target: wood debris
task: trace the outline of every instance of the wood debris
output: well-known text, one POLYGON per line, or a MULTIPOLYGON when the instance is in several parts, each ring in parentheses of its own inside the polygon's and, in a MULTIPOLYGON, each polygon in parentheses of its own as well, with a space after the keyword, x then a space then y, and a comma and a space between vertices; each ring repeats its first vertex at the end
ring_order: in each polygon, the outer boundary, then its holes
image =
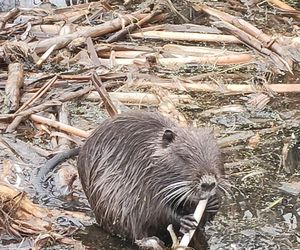
MULTIPOLYGON (((73 233, 57 225, 55 221, 47 219, 47 213, 56 218, 60 212, 69 217, 66 211, 45 209, 29 200, 35 197, 28 182, 20 177, 27 171, 33 173, 52 155, 82 144, 102 120, 132 108, 156 110, 184 125, 201 126, 204 120, 209 122, 218 137, 220 148, 228 155, 245 147, 257 151, 264 143, 264 136, 292 130, 300 124, 299 111, 273 114, 270 107, 282 96, 287 98, 300 93, 299 71, 300 53, 300 10, 295 6, 290 6, 289 1, 272 0, 262 1, 197 1, 190 0, 180 1, 109 1, 66 1, 70 6, 55 6, 48 0, 32 8, 19 6, 0 13, 0 148, 6 156, 0 155, 0 229, 16 238, 33 237, 30 247, 38 250, 49 241, 58 241, 64 244, 79 244, 67 237, 73 233), (22 151, 26 144, 34 154, 33 158, 22 151), (221 105, 212 105, 209 98, 220 100, 221 105), (288 121, 287 124, 277 124, 277 120, 288 121), (242 131, 246 126, 254 129, 242 131), (273 120, 267 120, 270 112, 273 120), (263 113, 262 117, 252 117, 263 113)), ((282 169, 290 175, 299 168, 299 136, 289 132, 281 146, 279 156, 282 169)), ((75 168, 64 165, 52 181, 57 186, 58 193, 67 200, 76 202, 77 177, 75 168)), ((247 181, 254 176, 265 175, 265 170, 251 170, 240 180, 247 181)), ((244 159, 243 164, 229 163, 231 169, 257 161, 244 159)), ((53 190, 49 179, 47 189, 53 190)))

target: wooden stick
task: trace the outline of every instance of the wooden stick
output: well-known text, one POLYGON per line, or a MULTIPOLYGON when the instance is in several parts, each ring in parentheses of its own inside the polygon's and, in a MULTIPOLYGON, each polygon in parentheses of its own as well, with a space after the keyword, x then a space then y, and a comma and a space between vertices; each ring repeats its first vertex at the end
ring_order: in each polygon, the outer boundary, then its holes
MULTIPOLYGON (((194 213, 194 217, 195 219, 198 223, 199 225, 202 216, 205 210, 207 203, 208 199, 204 199, 206 200, 200 200, 196 208, 194 213)), ((191 230, 190 232, 185 234, 182 239, 179 247, 187 247, 191 240, 194 234, 195 230, 191 230)))
POLYGON ((172 245, 171 249, 175 249, 179 244, 179 243, 178 239, 176 235, 172 224, 171 224, 169 225, 168 225, 167 229, 171 237, 172 241, 172 245))
POLYGON ((95 87, 101 98, 104 103, 104 105, 110 116, 113 117, 117 115, 118 113, 118 112, 111 99, 108 93, 103 85, 99 76, 95 73, 93 73, 92 78, 92 82, 95 87))
POLYGON ((116 58, 124 58, 128 59, 132 58, 140 58, 150 56, 154 56, 155 54, 151 52, 141 51, 136 51, 130 50, 132 51, 123 50, 119 51, 111 50, 112 51, 107 51, 99 52, 97 53, 100 58, 110 58, 113 51, 115 59, 116 58))
POLYGON ((53 120, 37 115, 34 114, 30 115, 30 119, 31 119, 36 122, 44 124, 46 124, 53 127, 71 134, 76 135, 81 137, 86 138, 90 135, 90 132, 85 131, 74 127, 57 121, 53 121, 53 120))
MULTIPOLYGON (((227 30, 231 33, 237 36, 241 40, 264 55, 269 57, 280 70, 289 71, 293 75, 291 67, 287 61, 286 61, 279 55, 270 49, 255 37, 252 36, 246 32, 225 21, 223 21, 219 23, 214 24, 218 27, 221 27, 227 30)), ((292 63, 290 60, 289 61, 292 63)))
POLYGON ((36 64, 37 67, 40 68, 41 68, 42 65, 48 58, 55 49, 56 48, 56 44, 53 45, 41 56, 36 64))
POLYGON ((239 39, 234 36, 230 35, 224 35, 208 34, 204 34, 188 32, 177 32, 155 31, 145 31, 147 32, 135 33, 131 34, 132 38, 154 39, 174 41, 175 40, 183 41, 204 42, 208 42, 227 43, 242 43, 239 39))
MULTIPOLYGON (((65 103, 63 103, 59 109, 58 112, 58 118, 59 122, 64 123, 62 124, 70 125, 70 114, 67 108, 67 104, 65 103)), ((71 145, 70 140, 69 140, 65 137, 58 137, 58 141, 59 149, 69 149, 71 145)), ((55 138, 54 136, 53 138, 55 138)))
POLYGON ((7 96, 8 103, 7 104, 9 112, 10 113, 15 112, 19 107, 20 98, 21 94, 20 95, 20 90, 23 85, 24 81, 24 76, 23 65, 19 63, 13 63, 8 65, 8 77, 7 82, 5 87, 5 91, 7 96))
MULTIPOLYGON (((217 65, 223 65, 240 64, 249 63, 253 60, 254 56, 250 54, 231 54, 233 55, 219 56, 210 56, 194 57, 194 56, 175 58, 157 58, 157 62, 161 65, 166 67, 173 66, 177 67, 182 65, 195 63, 194 64, 217 65)), ((129 59, 121 58, 114 59, 114 63, 118 65, 131 65, 136 63, 141 64, 145 64, 148 60, 145 58, 133 58, 129 59)), ((101 59, 101 62, 106 65, 111 65, 111 59, 101 59)))
POLYGON ((53 100, 41 104, 35 107, 32 107, 23 111, 16 115, 11 123, 7 126, 6 133, 11 133, 15 130, 25 117, 33 113, 39 112, 53 106, 56 106, 61 105, 61 102, 60 102, 53 100))

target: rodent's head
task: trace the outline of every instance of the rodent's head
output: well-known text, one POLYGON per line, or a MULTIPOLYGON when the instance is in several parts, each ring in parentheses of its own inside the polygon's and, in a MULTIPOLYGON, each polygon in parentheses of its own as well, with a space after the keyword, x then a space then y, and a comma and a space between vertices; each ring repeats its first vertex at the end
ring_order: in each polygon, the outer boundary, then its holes
POLYGON ((183 201, 187 199, 197 201, 201 199, 205 199, 215 194, 218 187, 219 181, 224 175, 224 167, 220 151, 211 129, 201 128, 179 128, 177 127, 164 130, 161 136, 161 140, 160 145, 157 149, 155 155, 157 158, 160 165, 168 168, 170 175, 165 178, 167 186, 162 192, 166 192, 166 199, 170 201, 179 199, 183 201))

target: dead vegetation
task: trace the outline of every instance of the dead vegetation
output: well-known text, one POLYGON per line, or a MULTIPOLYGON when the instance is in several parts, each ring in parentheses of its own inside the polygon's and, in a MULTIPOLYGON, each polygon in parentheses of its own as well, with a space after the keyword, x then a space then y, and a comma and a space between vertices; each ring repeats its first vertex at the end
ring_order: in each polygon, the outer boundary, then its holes
MULTIPOLYGON (((42 135, 48 146, 35 147, 34 150, 45 157, 70 147, 74 144, 81 145, 83 141, 92 131, 94 125, 72 124, 66 103, 100 102, 110 116, 132 107, 136 108, 147 107, 154 108, 178 121, 184 126, 193 122, 183 110, 199 110, 202 118, 217 114, 250 112, 264 109, 272 99, 276 99, 281 94, 300 93, 299 73, 300 49, 300 11, 279 0, 257 1, 240 1, 236 0, 202 3, 195 1, 126 1, 122 3, 114 1, 98 1, 61 8, 48 7, 43 5, 33 9, 16 8, 6 13, 0 13, 0 78, 1 102, 0 129, 2 133, 1 146, 9 151, 19 162, 24 160, 4 136, 12 134, 23 135, 31 134, 31 139, 42 135), (226 97, 243 95, 246 99, 243 105, 236 104, 205 110, 193 96, 208 93, 226 97)), ((68 244, 79 244, 67 238, 74 231, 54 224, 54 217, 63 211, 49 210, 33 204, 23 191, 22 181, 13 188, 4 169, 10 169, 5 161, 1 160, 3 174, 0 187, 0 230, 17 238, 33 237, 32 249, 39 249, 50 240, 68 244)), ((251 148, 256 148, 262 137, 288 127, 290 129, 299 124, 300 118, 296 111, 291 123, 263 128, 258 131, 239 131, 224 133, 217 131, 221 148, 230 153, 231 146, 246 141, 251 148)), ((299 163, 299 153, 295 147, 298 143, 298 137, 294 135, 285 140, 282 150, 282 165, 286 173, 294 173, 299 163)), ((62 179, 69 179, 61 185, 72 190, 75 174, 61 173, 62 179)), ((67 214, 73 218, 76 214, 67 214)), ((258 175, 264 171, 253 173, 258 175)))

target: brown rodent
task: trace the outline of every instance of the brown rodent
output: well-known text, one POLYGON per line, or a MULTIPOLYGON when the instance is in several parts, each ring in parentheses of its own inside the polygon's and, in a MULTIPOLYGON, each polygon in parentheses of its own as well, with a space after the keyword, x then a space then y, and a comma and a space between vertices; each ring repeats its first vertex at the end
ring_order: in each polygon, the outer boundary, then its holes
MULTIPOLYGON (((210 198, 205 215, 207 219, 218 211, 217 192, 219 180, 224 176, 224 168, 219 148, 211 130, 204 128, 186 128, 180 127, 166 117, 154 112, 130 111, 104 121, 87 140, 80 151, 78 159, 78 167, 79 175, 84 191, 93 210, 98 223, 109 232, 135 241, 154 236, 167 241, 169 240, 167 226, 172 223, 177 233, 180 227, 183 232, 193 228, 193 222, 191 217, 200 199, 210 198)), ((200 249, 194 244, 194 249, 200 249)))

